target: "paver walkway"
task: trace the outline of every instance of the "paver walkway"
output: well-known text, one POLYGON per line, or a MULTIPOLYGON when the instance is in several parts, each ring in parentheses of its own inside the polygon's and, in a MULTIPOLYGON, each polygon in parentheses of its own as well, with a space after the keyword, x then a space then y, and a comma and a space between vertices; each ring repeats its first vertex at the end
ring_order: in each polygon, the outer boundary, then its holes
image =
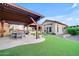
POLYGON ((73 36, 69 34, 64 34, 66 35, 62 35, 62 37, 72 40, 74 40, 79 41, 79 35, 75 35, 73 36))
POLYGON ((75 35, 77 36, 67 36, 66 38, 73 40, 79 41, 79 35, 75 35))
POLYGON ((79 35, 75 35, 73 36, 69 34, 65 34, 63 35, 58 35, 59 37, 63 37, 67 39, 78 41, 79 41, 79 35))

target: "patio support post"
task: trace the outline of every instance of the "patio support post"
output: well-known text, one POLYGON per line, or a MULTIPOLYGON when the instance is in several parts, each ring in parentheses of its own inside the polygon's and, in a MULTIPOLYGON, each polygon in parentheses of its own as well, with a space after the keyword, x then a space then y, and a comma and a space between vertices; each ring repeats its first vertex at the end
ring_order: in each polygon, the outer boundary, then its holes
POLYGON ((36 39, 38 39, 38 25, 32 17, 31 18, 31 19, 34 23, 36 26, 36 39))
POLYGON ((28 26, 27 24, 27 32, 28 30, 29 24, 28 26))
POLYGON ((4 35, 4 21, 2 19, 1 24, 1 37, 5 36, 4 35))
POLYGON ((43 33, 43 28, 41 26, 40 29, 41 36, 44 36, 42 35, 43 33))
POLYGON ((23 31, 25 34, 25 25, 23 25, 23 31))
POLYGON ((27 25, 27 31, 29 35, 29 28, 28 30, 29 25, 27 25))
POLYGON ((36 39, 38 39, 38 25, 36 25, 36 39))

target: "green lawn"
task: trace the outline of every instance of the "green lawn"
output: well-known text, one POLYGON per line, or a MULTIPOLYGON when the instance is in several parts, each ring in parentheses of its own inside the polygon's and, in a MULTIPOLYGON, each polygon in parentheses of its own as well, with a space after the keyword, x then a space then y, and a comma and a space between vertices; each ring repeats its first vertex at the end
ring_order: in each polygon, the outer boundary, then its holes
POLYGON ((27 55, 32 56, 58 56, 62 55, 60 56, 69 55, 67 56, 72 55, 79 55, 79 42, 67 40, 63 38, 58 37, 51 35, 45 35, 45 39, 46 39, 44 42, 35 44, 25 45, 19 46, 17 47, 4 50, 2 50, 0 51, 0 55, 8 55, 15 56, 13 55, 20 56, 20 55, 23 56, 27 55))

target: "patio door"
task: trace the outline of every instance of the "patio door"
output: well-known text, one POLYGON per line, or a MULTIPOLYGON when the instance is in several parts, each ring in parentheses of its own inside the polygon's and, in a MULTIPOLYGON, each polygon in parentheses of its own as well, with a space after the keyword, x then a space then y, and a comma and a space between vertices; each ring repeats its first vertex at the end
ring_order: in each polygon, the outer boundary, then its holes
POLYGON ((47 33, 51 33, 52 31, 52 27, 47 27, 47 33))

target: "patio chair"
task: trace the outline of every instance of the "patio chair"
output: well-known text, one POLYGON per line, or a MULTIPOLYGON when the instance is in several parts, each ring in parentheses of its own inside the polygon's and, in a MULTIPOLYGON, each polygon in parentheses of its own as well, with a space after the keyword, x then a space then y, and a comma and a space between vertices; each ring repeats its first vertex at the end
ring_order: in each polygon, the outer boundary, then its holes
POLYGON ((16 39, 17 37, 17 33, 12 33, 11 36, 11 38, 16 39))
POLYGON ((23 34, 21 33, 17 33, 17 38, 21 38, 22 39, 23 34))

